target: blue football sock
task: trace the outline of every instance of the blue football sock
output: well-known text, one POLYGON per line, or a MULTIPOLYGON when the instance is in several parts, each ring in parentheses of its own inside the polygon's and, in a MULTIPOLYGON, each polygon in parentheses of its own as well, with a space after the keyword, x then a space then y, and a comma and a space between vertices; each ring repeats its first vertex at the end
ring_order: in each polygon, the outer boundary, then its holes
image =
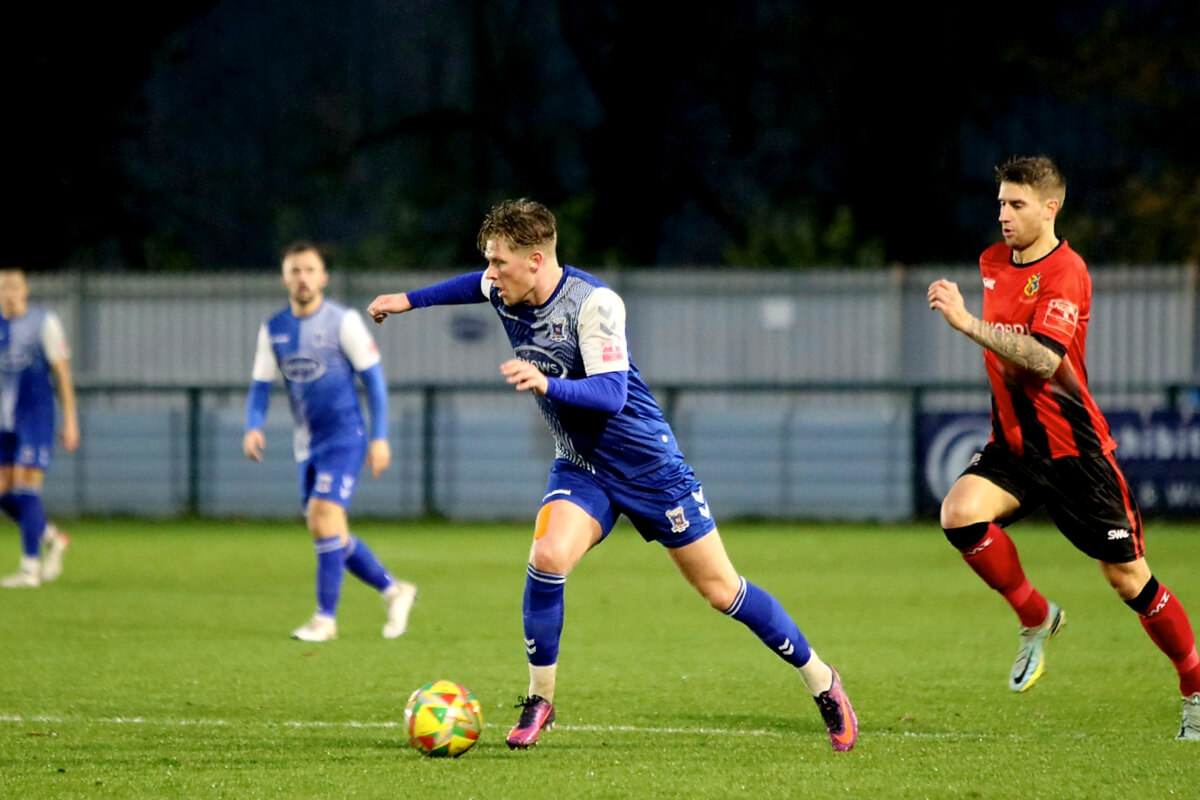
POLYGON ((345 555, 345 568, 358 579, 382 592, 395 581, 365 543, 351 535, 346 546, 345 555))
POLYGON ((796 624, 776 599, 769 593, 741 578, 741 586, 735 601, 723 613, 743 623, 769 647, 793 666, 800 667, 807 663, 811 657, 811 651, 808 643, 796 624))
POLYGON ((317 559, 316 582, 316 595, 318 612, 331 617, 335 617, 340 594, 345 564, 345 548, 342 544, 340 538, 335 536, 327 539, 315 539, 314 543, 317 559))
POLYGON ((10 496, 16 513, 14 517, 20 529, 23 553, 26 557, 37 558, 40 553, 40 546, 46 525, 46 518, 40 494, 23 490, 16 490, 10 496))
POLYGON ((530 564, 527 569, 527 577, 523 601, 524 634, 528 661, 533 666, 549 666, 557 663, 561 633, 564 619, 564 595, 566 575, 544 572, 536 569, 530 564))

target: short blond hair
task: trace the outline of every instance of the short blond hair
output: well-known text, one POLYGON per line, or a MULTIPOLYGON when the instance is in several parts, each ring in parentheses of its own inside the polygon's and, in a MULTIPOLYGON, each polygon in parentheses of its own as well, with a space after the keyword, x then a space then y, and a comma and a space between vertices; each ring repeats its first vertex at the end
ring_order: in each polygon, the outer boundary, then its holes
POLYGON ((557 235, 555 215, 545 205, 525 198, 506 200, 493 207, 484 218, 477 237, 477 246, 481 253, 485 253, 488 239, 504 240, 515 249, 533 248, 543 245, 555 246, 557 235))

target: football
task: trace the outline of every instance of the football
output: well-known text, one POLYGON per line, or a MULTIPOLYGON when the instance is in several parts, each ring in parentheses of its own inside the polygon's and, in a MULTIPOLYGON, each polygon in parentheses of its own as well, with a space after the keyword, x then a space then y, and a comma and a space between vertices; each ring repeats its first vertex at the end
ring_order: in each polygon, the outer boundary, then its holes
POLYGON ((446 680, 437 680, 415 690, 410 697, 404 711, 409 744, 424 755, 432 757, 458 757, 472 748, 479 738, 483 727, 483 716, 480 704, 470 691, 460 684, 446 680))

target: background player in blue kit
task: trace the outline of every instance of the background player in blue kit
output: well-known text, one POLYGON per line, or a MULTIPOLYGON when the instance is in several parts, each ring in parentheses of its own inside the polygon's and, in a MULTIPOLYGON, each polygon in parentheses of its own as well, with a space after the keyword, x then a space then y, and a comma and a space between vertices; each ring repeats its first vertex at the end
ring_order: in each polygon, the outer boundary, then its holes
POLYGON ((774 597, 740 577, 726 553, 701 486, 679 450, 672 431, 630 357, 625 338, 625 310, 621 298, 596 277, 556 260, 556 218, 540 203, 523 199, 506 201, 493 208, 482 223, 477 242, 488 268, 413 292, 377 296, 367 311, 379 323, 389 315, 431 305, 490 302, 499 316, 517 356, 500 366, 510 386, 534 395, 555 439, 556 455, 535 527, 523 601, 524 633, 531 679, 520 717, 506 740, 510 748, 528 748, 555 722, 554 697, 566 578, 584 554, 608 535, 620 513, 626 515, 645 540, 662 543, 686 579, 717 609, 747 625, 763 642, 797 670, 816 701, 835 751, 849 750, 857 739, 857 721, 838 674, 812 651, 798 627, 774 597))
POLYGON ((294 452, 298 466, 301 497, 317 556, 316 586, 317 610, 309 622, 292 632, 293 638, 314 642, 335 639, 337 634, 336 615, 344 569, 382 593, 388 609, 382 636, 393 639, 404 633, 417 588, 412 584, 394 579, 363 542, 350 534, 347 513, 365 456, 374 478, 390 465, 390 449, 387 439, 387 395, 379 354, 360 314, 323 297, 328 278, 323 257, 312 243, 298 242, 286 248, 281 268, 290 303, 260 328, 247 406, 243 451, 249 459, 261 462, 265 442, 262 430, 272 384, 281 373, 287 387, 295 425, 294 452), (369 444, 355 384, 356 372, 367 389, 372 424, 369 444))
POLYGON ((58 578, 62 570, 62 557, 70 539, 47 520, 40 494, 53 451, 56 425, 55 391, 62 417, 61 438, 64 449, 74 451, 79 445, 79 432, 74 389, 69 364, 69 348, 62 324, 54 311, 28 304, 28 287, 24 271, 17 269, 0 270, 0 508, 16 522, 21 533, 22 553, 19 571, 0 579, 0 586, 7 588, 33 588, 58 578))

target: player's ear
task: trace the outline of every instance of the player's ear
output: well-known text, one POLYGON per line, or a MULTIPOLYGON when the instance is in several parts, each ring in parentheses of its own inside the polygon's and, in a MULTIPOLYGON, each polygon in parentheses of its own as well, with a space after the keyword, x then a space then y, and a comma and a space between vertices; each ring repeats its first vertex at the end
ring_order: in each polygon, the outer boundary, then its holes
POLYGON ((544 262, 545 257, 543 252, 540 250, 535 250, 529 254, 528 259, 531 265, 532 270, 535 272, 540 269, 544 262))

